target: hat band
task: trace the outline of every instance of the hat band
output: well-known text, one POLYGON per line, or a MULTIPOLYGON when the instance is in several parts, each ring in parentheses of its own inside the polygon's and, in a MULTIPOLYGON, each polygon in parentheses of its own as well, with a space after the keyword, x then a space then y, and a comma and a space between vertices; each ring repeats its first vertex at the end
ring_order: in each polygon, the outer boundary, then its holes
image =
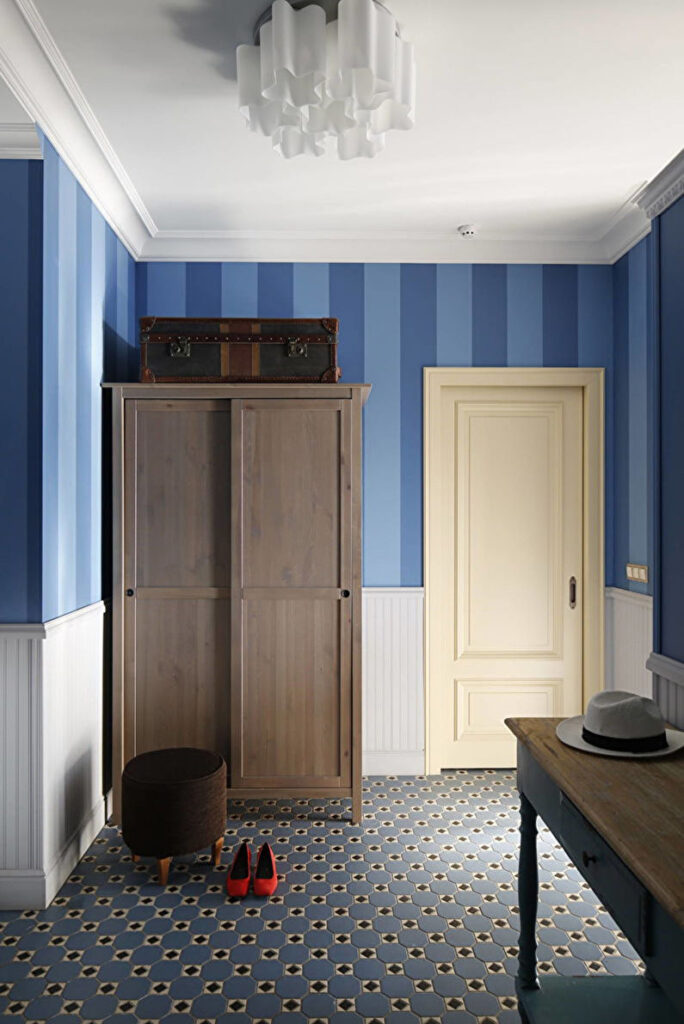
POLYGON ((631 738, 614 738, 597 734, 583 727, 582 732, 582 738, 588 743, 609 750, 633 753, 646 753, 666 748, 668 744, 665 731, 652 736, 631 738))

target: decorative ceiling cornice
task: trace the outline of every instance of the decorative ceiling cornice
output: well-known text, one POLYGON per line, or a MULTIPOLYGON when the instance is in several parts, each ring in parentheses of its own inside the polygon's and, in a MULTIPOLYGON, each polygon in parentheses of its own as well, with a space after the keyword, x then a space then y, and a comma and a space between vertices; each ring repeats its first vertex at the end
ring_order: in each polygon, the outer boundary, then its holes
POLYGON ((660 173, 639 192, 635 198, 637 204, 651 220, 662 213, 684 194, 684 150, 682 150, 660 173))
POLYGON ((223 232, 161 231, 147 240, 138 258, 142 261, 293 262, 360 262, 562 264, 611 264, 650 230, 649 221, 639 209, 633 207, 601 238, 589 240, 566 239, 514 238, 505 239, 488 237, 462 238, 457 232, 437 234, 365 234, 330 232, 323 236, 305 232, 223 232))
POLYGON ((114 153, 80 91, 55 43, 31 0, 0 0, 0 74, 33 121, 38 125, 132 254, 138 256, 146 239, 150 237, 151 218, 145 217, 137 193, 131 192, 114 153))
MULTIPOLYGON (((683 153, 611 218, 599 236, 584 239, 488 238, 484 232, 476 238, 463 239, 454 231, 434 235, 329 233, 322 237, 298 232, 252 232, 159 230, 86 99, 32 0, 0 0, 0 74, 33 120, 39 126, 134 257, 144 261, 264 261, 494 263, 612 264, 650 230, 649 220, 684 193, 684 157, 683 153)), ((31 155, 39 156, 31 143, 31 155)))
POLYGON ((33 124, 13 123, 0 123, 0 159, 41 159, 42 151, 37 133, 33 124))

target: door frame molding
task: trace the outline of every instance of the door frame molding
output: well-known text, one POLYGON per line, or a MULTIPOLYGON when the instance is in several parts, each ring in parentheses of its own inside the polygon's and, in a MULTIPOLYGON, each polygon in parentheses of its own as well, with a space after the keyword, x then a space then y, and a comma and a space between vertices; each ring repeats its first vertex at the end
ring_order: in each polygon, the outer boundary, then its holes
POLYGON ((430 693, 430 667, 432 648, 436 642, 430 632, 431 566, 430 529, 434 514, 431 507, 430 458, 435 445, 441 389, 449 387, 466 387, 583 388, 583 636, 582 685, 583 705, 603 687, 605 675, 605 483, 604 479, 605 425, 605 372, 604 368, 488 367, 424 367, 424 374, 424 597, 425 633, 424 658, 426 772, 431 772, 430 727, 431 716, 430 693))

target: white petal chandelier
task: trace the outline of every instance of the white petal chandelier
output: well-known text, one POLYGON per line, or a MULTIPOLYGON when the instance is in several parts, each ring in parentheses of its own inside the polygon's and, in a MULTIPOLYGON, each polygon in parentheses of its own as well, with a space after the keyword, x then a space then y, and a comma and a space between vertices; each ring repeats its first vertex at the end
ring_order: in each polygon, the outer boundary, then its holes
POLYGON ((324 155, 329 137, 335 139, 339 158, 372 157, 385 147, 385 133, 392 129, 408 130, 413 126, 415 69, 413 45, 401 39, 394 15, 377 0, 335 0, 276 0, 257 25, 258 45, 240 45, 237 50, 239 108, 251 130, 271 137, 275 149, 288 159, 301 154, 324 155))

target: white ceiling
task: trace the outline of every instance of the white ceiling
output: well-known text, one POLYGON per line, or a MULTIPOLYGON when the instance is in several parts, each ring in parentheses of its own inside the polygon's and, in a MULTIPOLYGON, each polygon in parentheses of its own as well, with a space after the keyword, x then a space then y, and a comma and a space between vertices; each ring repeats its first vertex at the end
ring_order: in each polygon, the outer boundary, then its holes
POLYGON ((0 78, 0 126, 5 126, 21 124, 31 124, 31 118, 14 96, 14 95, 0 78))
MULTIPOLYGON (((251 40, 251 26, 267 0, 33 0, 38 11, 120 164, 152 235, 176 247, 227 246, 215 238, 249 239, 249 256, 267 258, 269 241, 319 238, 319 258, 335 259, 335 240, 353 240, 355 259, 377 258, 379 240, 385 240, 385 258, 392 258, 393 238, 444 246, 463 222, 479 225, 478 242, 507 240, 534 248, 599 242, 618 220, 631 196, 679 151, 682 145, 684 2, 677 0, 481 0, 389 0, 406 36, 415 43, 418 77, 416 127, 408 133, 389 133, 386 151, 371 161, 338 162, 334 157, 282 160, 265 138, 248 133, 237 110, 234 51, 238 43, 251 40)), ((31 0, 15 0, 24 9, 31 0)))

